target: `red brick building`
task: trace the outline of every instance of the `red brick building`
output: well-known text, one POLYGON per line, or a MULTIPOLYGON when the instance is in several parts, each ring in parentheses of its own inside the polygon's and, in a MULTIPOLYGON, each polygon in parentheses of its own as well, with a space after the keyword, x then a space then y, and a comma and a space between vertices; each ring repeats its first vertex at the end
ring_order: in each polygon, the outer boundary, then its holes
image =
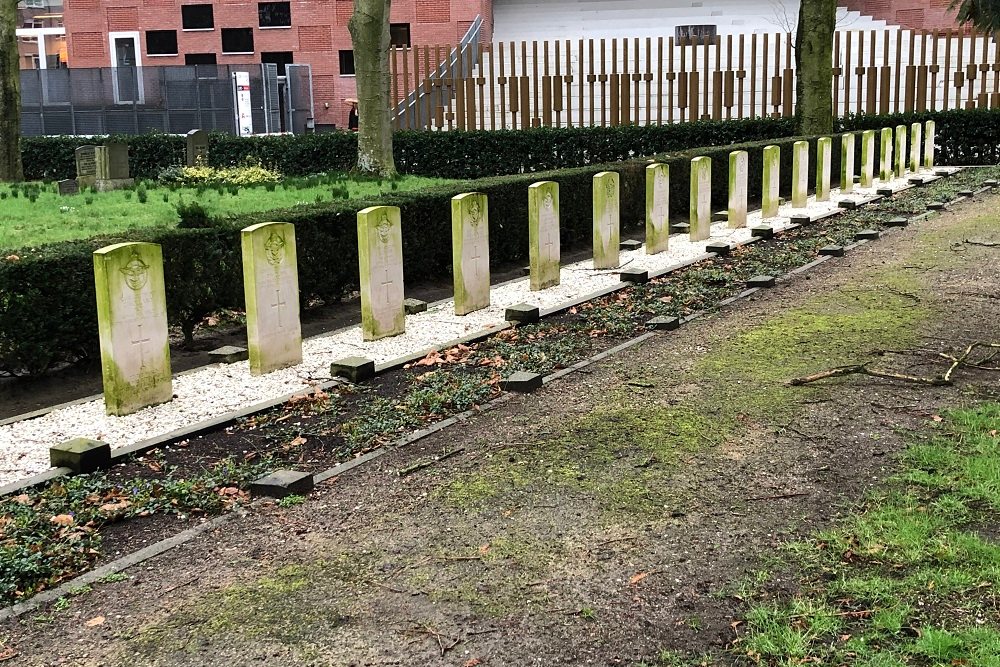
MULTIPOLYGON (((77 68, 211 64, 278 63, 280 75, 287 63, 311 64, 316 124, 346 127, 348 108, 342 100, 355 96, 351 42, 347 24, 353 10, 353 0, 200 0, 65 0, 64 21, 67 31, 69 67, 77 68)), ((478 15, 486 20, 481 39, 490 40, 491 0, 395 0, 392 4, 392 35, 394 44, 455 44, 463 37, 478 15)))

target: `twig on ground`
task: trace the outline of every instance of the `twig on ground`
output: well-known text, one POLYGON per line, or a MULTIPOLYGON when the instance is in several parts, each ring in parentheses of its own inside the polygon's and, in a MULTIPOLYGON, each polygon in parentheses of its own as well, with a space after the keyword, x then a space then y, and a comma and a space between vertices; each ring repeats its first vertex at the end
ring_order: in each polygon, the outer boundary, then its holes
POLYGON ((966 244, 984 247, 1000 247, 1000 243, 990 242, 977 241, 975 240, 967 239, 963 242, 966 244))
POLYGON ((188 579, 184 581, 169 587, 161 591, 160 595, 165 595, 177 589, 195 582, 200 578, 196 576, 188 579))
POLYGON ((421 461, 399 471, 399 476, 405 476, 436 464, 447 459, 457 455, 464 451, 464 447, 460 447, 435 457, 429 460, 421 461))
POLYGON ((606 540, 599 542, 594 545, 596 547, 600 547, 619 542, 637 540, 641 536, 630 536, 626 537, 617 538, 606 540))
POLYGON ((783 499, 806 496, 810 494, 804 492, 799 492, 795 493, 781 494, 769 496, 754 497, 747 499, 750 501, 775 500, 779 499, 783 499))
POLYGON ((855 374, 861 374, 884 379, 888 379, 933 386, 942 386, 951 385, 951 380, 944 378, 930 378, 893 373, 870 369, 864 364, 837 367, 807 376, 792 379, 787 383, 791 386, 800 386, 832 377, 840 377, 855 374))

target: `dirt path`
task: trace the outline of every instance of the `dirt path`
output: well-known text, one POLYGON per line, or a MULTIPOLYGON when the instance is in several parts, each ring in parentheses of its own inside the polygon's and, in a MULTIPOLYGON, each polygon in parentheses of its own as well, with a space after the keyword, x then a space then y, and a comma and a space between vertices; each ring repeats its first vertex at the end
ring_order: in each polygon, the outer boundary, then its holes
MULTIPOLYGON (((976 215, 1000 204, 994 197, 974 202, 863 248, 727 310, 623 353, 321 486, 305 504, 294 508, 258 507, 222 531, 194 541, 68 602, 0 629, 17 655, 9 664, 66 665, 669 665, 707 653, 706 664, 740 664, 727 651, 741 613, 740 591, 769 571, 771 586, 782 586, 782 543, 824 525, 892 471, 902 429, 917 428, 942 409, 1000 394, 995 375, 963 372, 956 387, 918 387, 855 377, 790 389, 784 380, 833 366, 869 360, 873 349, 953 350, 975 340, 999 340, 1000 248, 964 242, 1000 242, 997 220, 976 215), (398 471, 426 456, 463 447, 463 453, 409 476, 398 471)), ((918 375, 942 371, 932 355, 883 356, 884 367, 918 375)))

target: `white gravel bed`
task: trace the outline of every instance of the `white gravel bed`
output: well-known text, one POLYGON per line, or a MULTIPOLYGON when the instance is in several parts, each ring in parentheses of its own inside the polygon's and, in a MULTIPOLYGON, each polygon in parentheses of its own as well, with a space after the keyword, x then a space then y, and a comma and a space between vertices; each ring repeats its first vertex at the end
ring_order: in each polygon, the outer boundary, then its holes
MULTIPOLYGON (((435 304, 424 313, 406 316, 406 334, 374 342, 364 343, 358 325, 304 341, 302 365, 261 376, 250 376, 248 362, 213 365, 173 377, 175 400, 122 417, 106 416, 103 401, 95 400, 52 411, 45 415, 0 427, 0 484, 5 484, 49 469, 48 447, 76 436, 106 441, 113 449, 133 444, 303 389, 329 378, 329 363, 346 356, 364 356, 381 363, 435 346, 504 322, 505 308, 522 302, 546 308, 561 304, 620 282, 617 271, 593 271, 591 259, 562 267, 560 285, 540 292, 530 292, 528 277, 493 287, 491 293, 492 307, 464 316, 455 316, 451 300, 435 304)), ((751 236, 750 229, 729 229, 726 222, 713 223, 709 241, 690 242, 686 234, 671 235, 668 252, 648 256, 643 249, 621 252, 622 267, 658 271, 704 254, 705 243, 713 241, 746 242, 751 236)), ((762 220, 759 211, 748 214, 748 226, 766 224, 778 231, 789 225, 788 215, 805 212, 814 217, 836 209, 839 199, 859 199, 876 193, 874 188, 843 195, 834 189, 829 202, 816 203, 812 197, 806 209, 796 210, 789 205, 781 207, 777 218, 762 220)), ((906 185, 906 178, 889 183, 896 190, 906 185)))

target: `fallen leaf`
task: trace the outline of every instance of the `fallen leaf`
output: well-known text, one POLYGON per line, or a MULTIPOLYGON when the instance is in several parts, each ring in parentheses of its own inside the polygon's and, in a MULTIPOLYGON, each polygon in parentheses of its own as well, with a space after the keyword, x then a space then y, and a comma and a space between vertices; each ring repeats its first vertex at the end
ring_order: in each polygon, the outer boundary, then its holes
POLYGON ((105 616, 97 616, 85 622, 86 627, 94 627, 102 625, 105 621, 105 616))
POLYGON ((70 515, 66 514, 54 515, 56 516, 51 517, 50 522, 58 525, 65 526, 71 526, 74 522, 74 518, 70 515))
POLYGON ((477 657, 474 657, 463 663, 463 667, 477 667, 483 664, 481 659, 477 657))
POLYGON ((32 504, 30 497, 26 494, 22 494, 12 498, 13 501, 19 504, 24 505, 28 505, 32 504))
POLYGON ((939 415, 934 415, 930 418, 935 422, 942 422, 944 418, 939 415))
POLYGON ((481 555, 485 555, 489 552, 490 548, 489 544, 480 545, 479 552, 481 555))
POLYGON ((131 503, 127 500, 123 500, 116 503, 108 503, 100 506, 99 510, 103 512, 112 513, 125 509, 129 507, 131 503))
POLYGON ((292 448, 300 446, 306 443, 308 440, 300 435, 291 441, 288 446, 292 448))
POLYGON ((640 572, 630 578, 629 583, 631 585, 635 585, 637 584, 649 576, 652 572, 640 572))
POLYGON ((15 254, 11 254, 11 255, 6 256, 5 260, 14 262, 19 261, 20 257, 19 256, 15 254))

